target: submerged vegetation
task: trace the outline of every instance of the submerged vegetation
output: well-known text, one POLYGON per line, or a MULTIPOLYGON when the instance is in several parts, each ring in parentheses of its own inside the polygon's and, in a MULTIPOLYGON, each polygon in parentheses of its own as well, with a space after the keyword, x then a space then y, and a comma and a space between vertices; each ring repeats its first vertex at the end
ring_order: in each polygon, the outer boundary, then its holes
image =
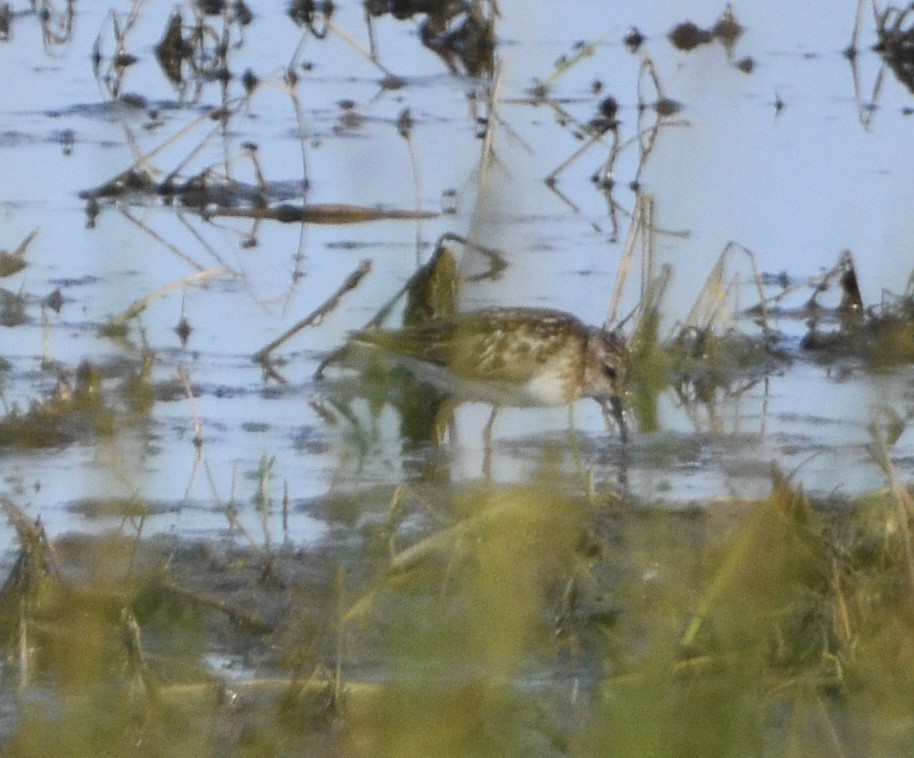
MULTIPOLYGON (((576 42, 520 94, 505 95, 497 29, 507 8, 493 0, 360 3, 360 41, 332 2, 289 2, 278 19, 301 37, 267 76, 237 63, 267 10, 238 1, 154 6, 140 1, 105 16, 91 50, 91 70, 107 105, 121 107, 132 155, 104 177, 89 173, 79 195, 90 236, 115 217, 138 230, 181 267, 160 285, 116 279, 116 303, 102 318, 80 289, 90 277, 52 269, 50 294, 35 296, 37 230, 0 252, 0 327, 41 343, 0 354, 0 463, 12 462, 0 498, 13 543, 0 593, 0 750, 9 755, 869 755, 908 755, 914 750, 910 700, 914 691, 914 501, 895 449, 914 411, 876 404, 857 463, 879 472, 885 488, 847 494, 836 470, 833 491, 811 493, 786 466, 753 460, 766 473, 768 494, 704 496, 640 490, 640 481, 680 454, 697 470, 720 454, 721 409, 798 366, 816 366, 838 381, 853 371, 876 376, 914 365, 914 277, 876 302, 860 293, 867 266, 845 251, 828 271, 768 274, 764 254, 732 241, 719 253, 689 311, 669 318, 667 297, 676 272, 655 243, 689 234, 660 227, 642 175, 668 130, 690 127, 688 105, 669 96, 648 48, 664 43, 683 55, 718 44, 742 76, 755 70, 752 56, 735 57, 745 31, 729 4, 712 24, 681 21, 654 41, 633 27, 618 39, 576 42), (576 144, 541 180, 551 199, 620 254, 604 326, 625 336, 629 357, 624 403, 633 438, 579 430, 572 412, 560 433, 491 442, 493 412, 480 439, 459 428, 458 401, 375 354, 366 360, 345 334, 319 359, 292 346, 302 333, 314 335, 360 297, 347 333, 388 325, 416 326, 457 313, 483 289, 533 263, 461 224, 454 188, 442 191, 441 208, 429 207, 418 146, 423 128, 438 118, 408 95, 438 85, 396 70, 384 54, 396 25, 410 25, 400 37, 428 54, 470 115, 460 128, 479 149, 471 179, 483 233, 491 207, 508 206, 492 176, 505 170, 498 136, 530 150, 503 111, 506 103, 531 110, 576 144), (325 144, 364 147, 366 121, 403 153, 354 153, 389 170, 409 164, 412 197, 328 198, 328 166, 312 159, 325 144), (346 260, 346 247, 399 249, 373 230, 365 241, 335 239, 317 252, 338 256, 334 290, 313 274, 317 253, 304 247, 309 228, 359 225, 409 226, 408 272, 371 304, 382 257, 346 260), (329 484, 320 496, 301 495, 273 473, 282 449, 262 452, 260 407, 291 397, 317 421, 285 427, 299 467, 323 454, 329 484), (122 495, 57 494, 61 510, 91 522, 87 530, 63 528, 34 502, 48 483, 28 463, 68 452, 87 479, 109 467, 122 495), (230 495, 221 495, 215 455, 223 423, 216 400, 234 395, 255 399, 241 423, 260 463, 231 471, 230 495), (290 315, 301 282, 311 306, 253 347, 234 340, 243 314, 216 297, 242 288, 260 310, 290 315), (561 83, 610 43, 636 57, 636 80, 618 101, 600 78, 566 92, 561 83), (349 55, 372 72, 371 92, 392 98, 393 118, 347 96, 351 80, 314 73, 319 56, 349 55), (179 447, 191 473, 183 495, 164 500, 144 487, 149 467, 179 447), (251 132, 265 122, 263 146, 285 129, 299 153, 273 177, 251 132), (126 89, 145 57, 175 98, 155 102, 126 89), (575 189, 597 197, 600 214, 589 216, 565 192, 576 163, 596 154, 596 166, 575 189), (151 533, 154 515, 205 509, 219 527, 200 530, 176 519, 167 535, 151 533), (278 226, 301 230, 295 253, 280 265, 259 240, 278 226), (232 348, 220 354, 186 303, 198 291, 232 348), (205 258, 160 234, 144 214, 152 208, 174 217, 205 258), (501 482, 492 470, 512 446, 532 448, 515 483, 501 482), (89 334, 96 345, 71 363, 55 359, 53 343, 89 334), (663 438, 664 405, 682 410, 695 433, 663 438), (152 311, 177 302, 167 339, 154 336, 152 311), (202 232, 215 230, 236 237, 240 266, 202 232), (289 285, 279 298, 251 284, 260 271, 289 285), (323 526, 322 537, 303 536, 288 525, 299 516, 323 526), (275 123, 261 99, 278 93, 289 113, 275 123), (483 449, 482 469, 463 467, 462 454, 483 449), (200 379, 209 360, 229 378, 200 379), (135 39, 146 20, 158 37, 135 39), (617 199, 624 177, 634 200, 617 199), (396 440, 382 436, 392 417, 396 440)), ((0 45, 32 22, 50 55, 72 43, 77 4, 0 6, 0 45)), ((910 88, 911 12, 873 8, 878 57, 910 88)), ((55 136, 67 156, 81 138, 64 130, 55 136)), ((862 3, 846 58, 856 62, 862 3)), ((861 124, 873 117, 857 91, 861 124)), ((757 445, 760 433, 723 442, 757 445)))

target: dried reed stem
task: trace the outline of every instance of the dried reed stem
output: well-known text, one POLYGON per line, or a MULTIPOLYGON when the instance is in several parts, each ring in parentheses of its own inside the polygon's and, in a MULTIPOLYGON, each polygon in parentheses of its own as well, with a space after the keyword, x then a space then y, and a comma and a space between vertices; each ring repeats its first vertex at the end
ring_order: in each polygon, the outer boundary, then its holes
POLYGON ((372 264, 368 258, 361 262, 356 270, 351 273, 331 297, 281 335, 255 353, 252 357, 253 361, 259 363, 266 363, 270 353, 298 332, 311 325, 322 320, 327 314, 336 308, 344 295, 349 291, 357 287, 364 276, 370 272, 372 264))

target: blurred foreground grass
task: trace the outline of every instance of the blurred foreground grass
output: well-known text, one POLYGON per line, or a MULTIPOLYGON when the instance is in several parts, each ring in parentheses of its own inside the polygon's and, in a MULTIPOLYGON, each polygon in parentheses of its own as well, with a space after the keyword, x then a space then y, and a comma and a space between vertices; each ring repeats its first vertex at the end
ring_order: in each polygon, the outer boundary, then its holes
POLYGON ((7 755, 237 754, 456 755, 904 755, 914 750, 914 610, 907 505, 891 490, 855 502, 813 501, 775 472, 770 496, 762 502, 730 500, 678 512, 573 494, 548 464, 540 477, 526 487, 477 486, 453 490, 433 500, 403 491, 393 492, 387 517, 363 530, 361 542, 329 545, 317 554, 160 540, 69 537, 52 542, 7 502, 23 546, 0 599, 5 657, 0 719, 7 755))

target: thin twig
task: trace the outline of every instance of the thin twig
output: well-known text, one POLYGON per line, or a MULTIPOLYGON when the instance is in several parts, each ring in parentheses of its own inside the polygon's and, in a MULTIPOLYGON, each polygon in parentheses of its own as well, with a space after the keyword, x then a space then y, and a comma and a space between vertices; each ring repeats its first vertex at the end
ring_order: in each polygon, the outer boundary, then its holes
POLYGON ((205 266, 199 263, 181 250, 175 245, 169 242, 142 221, 134 217, 128 208, 124 207, 119 207, 118 209, 122 216, 130 222, 138 227, 153 239, 182 260, 194 268, 199 272, 205 270, 205 266))
POLYGON ((496 65, 493 80, 489 92, 486 130, 482 146, 480 160, 480 182, 482 186, 487 175, 487 171, 492 159, 494 132, 494 127, 497 122, 497 108, 502 88, 502 63, 500 59, 496 65))
POLYGON ((910 523, 914 509, 914 502, 898 475, 889 455, 885 439, 878 431, 875 423, 870 423, 870 432, 874 439, 874 443, 869 446, 870 453, 889 479, 891 489, 894 499, 899 532, 905 556, 905 564, 910 585, 914 589, 914 547, 912 541, 910 523))
POLYGON ((653 195, 641 193, 637 198, 632 220, 619 269, 617 273, 613 294, 605 322, 603 327, 608 328, 615 322, 623 291, 634 258, 635 248, 639 238, 642 242, 642 270, 649 268, 651 264, 650 257, 652 250, 652 237, 649 236, 653 205, 653 195))
POLYGON ((371 52, 367 50, 352 37, 333 22, 330 18, 326 18, 325 22, 328 28, 341 39, 373 64, 391 81, 402 81, 402 78, 394 74, 381 63, 371 52))
POLYGON ((112 319, 112 323, 118 324, 123 323, 141 314, 151 303, 178 288, 189 285, 198 284, 209 279, 221 276, 235 276, 234 272, 221 268, 201 271, 170 283, 135 301, 121 314, 112 319))
POLYGON ((194 429, 194 434, 193 443, 196 448, 200 448, 203 442, 202 427, 195 398, 189 376, 182 366, 177 366, 177 375, 183 386, 191 407, 192 421, 194 429))
POLYGON ((738 243, 730 243, 735 244, 745 252, 749 258, 753 274, 753 278, 759 297, 759 310, 763 334, 765 339, 766 345, 771 345, 774 339, 774 336, 770 326, 768 309, 765 301, 763 284, 757 263, 757 257, 753 251, 738 243))
POLYGON ((571 154, 571 155, 564 159, 560 165, 554 169, 544 178, 544 182, 548 185, 554 184, 560 174, 592 147, 598 143, 603 143, 603 138, 607 131, 613 132, 613 145, 610 150, 611 155, 615 154, 618 141, 618 131, 615 129, 610 129, 605 131, 600 131, 594 134, 571 154))
POLYGON ((596 52, 597 47, 605 43, 611 34, 605 34, 592 43, 582 44, 577 48, 577 52, 570 58, 561 57, 557 62, 553 71, 547 79, 543 82, 543 86, 547 89, 552 87, 558 79, 577 65, 580 61, 593 56, 596 52))
POLYGON ((343 296, 349 291, 357 287, 363 277, 370 272, 372 265, 370 259, 366 259, 361 262, 356 270, 351 273, 333 295, 307 316, 253 355, 252 361, 263 364, 267 363, 269 354, 295 334, 308 326, 320 321, 330 312, 337 307, 343 296))

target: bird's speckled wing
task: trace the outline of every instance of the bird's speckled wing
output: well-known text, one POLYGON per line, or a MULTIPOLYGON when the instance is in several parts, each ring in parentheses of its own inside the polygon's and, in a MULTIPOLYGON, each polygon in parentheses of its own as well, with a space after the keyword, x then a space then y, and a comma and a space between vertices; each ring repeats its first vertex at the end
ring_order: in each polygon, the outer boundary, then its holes
POLYGON ((459 329, 456 341, 460 348, 452 358, 451 369, 457 375, 474 375, 481 379, 489 381, 524 382, 543 368, 549 355, 580 348, 584 332, 582 324, 569 314, 543 309, 494 309, 469 315, 468 322, 459 329))
POLYGON ((368 329, 353 335, 352 341, 358 344, 371 345, 396 354, 441 365, 447 365, 451 354, 452 339, 456 326, 446 321, 438 320, 419 326, 412 326, 399 329, 368 329))
POLYGON ((401 355, 432 363, 449 369, 454 375, 501 383, 524 382, 541 367, 549 351, 573 348, 583 340, 584 328, 580 321, 568 314, 546 309, 493 308, 429 321, 421 325, 394 330, 368 330, 355 335, 354 341, 374 345, 401 355))

